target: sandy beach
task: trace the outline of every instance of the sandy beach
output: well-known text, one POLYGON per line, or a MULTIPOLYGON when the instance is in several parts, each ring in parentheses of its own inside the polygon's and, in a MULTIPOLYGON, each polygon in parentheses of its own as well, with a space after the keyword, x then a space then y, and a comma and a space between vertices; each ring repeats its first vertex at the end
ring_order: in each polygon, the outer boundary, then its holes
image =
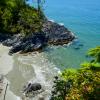
POLYGON ((13 66, 13 61, 12 56, 9 56, 8 54, 9 48, 4 46, 1 44, 0 45, 0 74, 6 75, 12 68, 13 66))
MULTIPOLYGON (((12 70, 13 66, 13 56, 9 56, 8 54, 9 48, 4 46, 1 44, 0 45, 0 75, 4 75, 4 77, 7 73, 8 75, 8 72, 12 70)), ((6 78, 4 78, 3 83, 1 81, 0 86, 0 88, 4 90, 0 93, 0 100, 4 100, 4 96, 7 83, 8 85, 7 90, 5 98, 5 100, 20 100, 20 98, 15 95, 11 92, 9 88, 10 84, 6 78)))

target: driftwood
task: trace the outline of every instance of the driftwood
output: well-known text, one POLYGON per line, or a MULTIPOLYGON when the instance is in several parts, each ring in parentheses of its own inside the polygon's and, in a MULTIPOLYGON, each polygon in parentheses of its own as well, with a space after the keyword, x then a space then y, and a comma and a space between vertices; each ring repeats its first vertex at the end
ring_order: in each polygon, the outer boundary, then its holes
POLYGON ((4 97, 4 99, 2 100, 6 100, 6 94, 8 86, 8 82, 6 85, 6 87, 4 97))
POLYGON ((4 75, 0 75, 0 94, 1 94, 3 90, 2 86, 4 77, 2 76, 4 75))

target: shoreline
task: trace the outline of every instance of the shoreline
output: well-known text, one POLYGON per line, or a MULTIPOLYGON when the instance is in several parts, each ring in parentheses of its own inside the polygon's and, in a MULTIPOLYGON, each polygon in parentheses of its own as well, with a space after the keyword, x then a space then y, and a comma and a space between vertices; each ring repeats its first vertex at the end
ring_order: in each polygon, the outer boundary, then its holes
POLYGON ((8 55, 9 49, 9 47, 3 46, 1 43, 0 45, 0 74, 5 75, 10 71, 12 70, 13 66, 13 60, 12 56, 10 56, 8 55), (9 60, 8 61, 8 59, 9 59, 9 60), (5 71, 5 69, 6 69, 6 70, 5 71))
POLYGON ((0 92, 0 100, 22 100, 21 98, 17 96, 10 90, 10 85, 9 87, 10 84, 8 80, 3 76, 0 75, 0 78, 3 77, 3 79, 0 79, 0 90, 3 90, 1 91, 0 92), (5 98, 6 99, 4 99, 4 98, 5 98))
POLYGON ((26 37, 21 36, 21 34, 11 35, 13 36, 9 35, 4 35, 0 34, 0 39, 1 43, 5 46, 11 47, 10 51, 9 49, 9 54, 12 55, 14 53, 16 53, 20 51, 20 52, 25 53, 37 51, 39 51, 44 50, 42 49, 49 45, 62 45, 71 43, 76 37, 75 37, 74 33, 73 33, 67 29, 64 25, 61 25, 58 23, 47 20, 46 20, 43 25, 42 32, 38 33, 34 33, 26 37))

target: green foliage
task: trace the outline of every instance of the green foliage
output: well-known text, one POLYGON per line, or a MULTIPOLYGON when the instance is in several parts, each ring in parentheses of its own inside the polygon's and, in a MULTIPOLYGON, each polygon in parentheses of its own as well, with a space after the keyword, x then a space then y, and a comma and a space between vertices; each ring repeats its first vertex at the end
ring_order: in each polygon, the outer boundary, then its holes
POLYGON ((42 31, 41 30, 44 18, 43 12, 41 11, 40 10, 38 15, 38 10, 34 8, 29 6, 25 3, 27 1, 25 0, 0 0, 0 31, 3 33, 21 33, 22 35, 26 35, 38 32, 42 31))
POLYGON ((71 80, 75 78, 77 71, 77 70, 70 68, 72 69, 66 69, 62 72, 61 77, 63 77, 64 80, 68 79, 72 79, 71 80))
POLYGON ((95 58, 95 62, 100 62, 100 46, 97 47, 93 49, 89 49, 91 50, 88 52, 88 55, 94 57, 95 58))
POLYGON ((66 84, 64 80, 62 80, 55 78, 54 83, 57 85, 54 86, 54 90, 52 91, 52 95, 51 100, 64 100, 65 98, 66 92, 67 94, 66 88, 66 84), (55 89, 55 87, 56 87, 56 88, 55 89))
POLYGON ((99 51, 100 53, 100 48, 98 47, 93 49, 92 48, 89 52, 89 55, 95 58, 94 61, 87 62, 82 64, 82 67, 76 70, 72 69, 67 69, 63 71, 61 76, 59 79, 55 79, 54 84, 54 92, 53 90, 51 100, 99 100, 100 98, 100 64, 99 60, 96 59, 100 58, 99 51))
POLYGON ((35 33, 40 31, 42 26, 42 18, 39 18, 38 13, 34 8, 34 10, 31 8, 26 8, 28 7, 21 9, 18 15, 19 15, 19 20, 18 25, 20 26, 19 29, 21 32, 22 33, 26 34, 27 36, 28 33, 32 33, 35 32, 35 33))
POLYGON ((0 0, 0 6, 5 7, 5 6, 8 7, 12 7, 12 8, 17 6, 21 7, 19 6, 24 6, 25 5, 25 1, 27 0, 0 0))
POLYGON ((7 0, 0 0, 0 6, 6 6, 6 4, 7 0))
POLYGON ((0 20, 1 20, 0 24, 0 28, 2 28, 2 30, 5 30, 9 32, 10 21, 11 23, 12 21, 12 16, 11 9, 9 9, 5 8, 5 9, 0 11, 1 12, 1 16, 0 20))

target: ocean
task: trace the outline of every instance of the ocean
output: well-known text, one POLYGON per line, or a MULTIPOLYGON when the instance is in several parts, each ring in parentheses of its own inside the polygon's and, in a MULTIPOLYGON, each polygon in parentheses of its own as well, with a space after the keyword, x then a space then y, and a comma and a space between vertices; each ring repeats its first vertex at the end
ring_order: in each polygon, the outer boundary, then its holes
POLYGON ((77 68, 81 66, 79 65, 87 60, 87 58, 86 56, 88 49, 93 48, 100 45, 100 0, 64 0, 46 0, 44 5, 43 9, 48 19, 53 20, 56 22, 61 23, 62 23, 75 34, 78 38, 78 40, 71 45, 69 46, 64 46, 48 47, 48 50, 46 51, 48 58, 51 62, 53 62, 61 69, 69 68, 72 67, 77 68))

